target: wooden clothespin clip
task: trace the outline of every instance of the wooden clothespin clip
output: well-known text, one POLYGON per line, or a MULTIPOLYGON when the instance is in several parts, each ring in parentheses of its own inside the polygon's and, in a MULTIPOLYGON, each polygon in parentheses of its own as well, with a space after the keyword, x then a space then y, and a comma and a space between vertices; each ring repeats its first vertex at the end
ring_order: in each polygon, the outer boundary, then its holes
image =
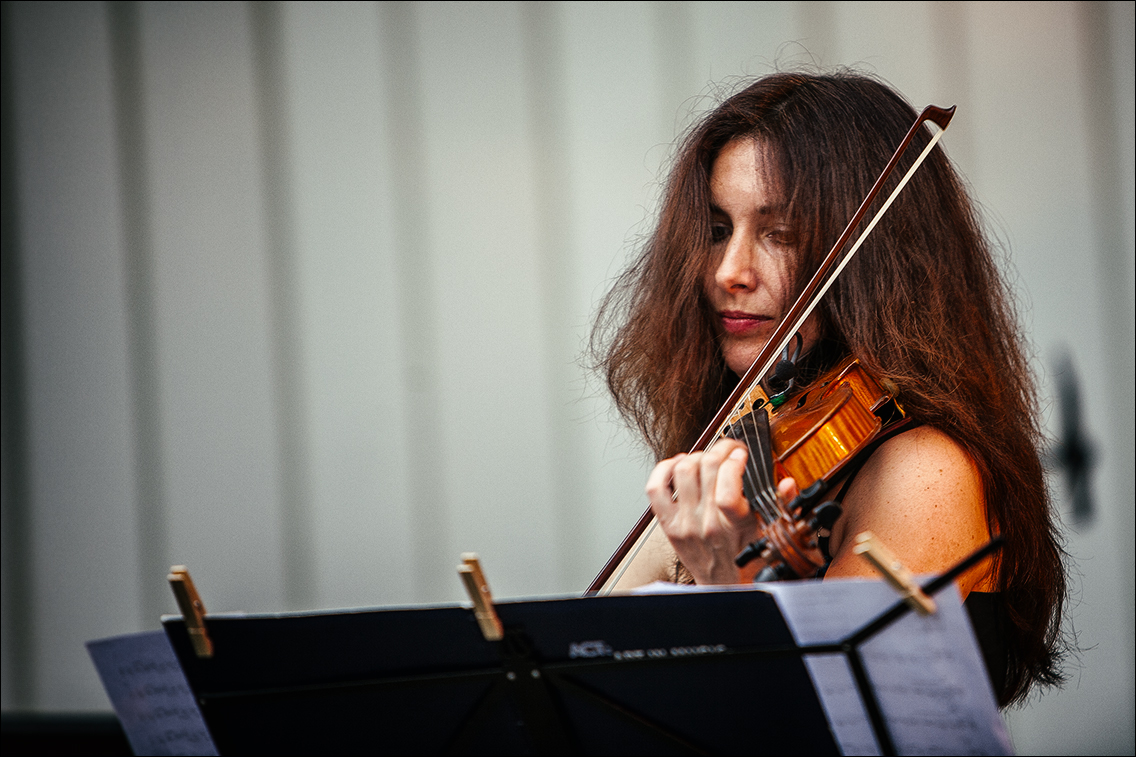
POLYGON ((503 626, 494 609, 490 592, 476 553, 462 553, 462 564, 456 568, 473 603, 473 610, 484 638, 489 641, 500 641, 503 637, 503 626))
POLYGON ((889 550, 868 530, 856 536, 853 552, 866 558, 903 597, 906 602, 917 612, 922 615, 933 614, 936 610, 935 602, 923 592, 921 588, 915 581, 913 576, 889 550))
POLYGON ((200 658, 211 658, 213 654, 213 644, 208 634, 204 621, 205 607, 197 592, 186 567, 182 565, 173 565, 167 577, 185 621, 188 633, 196 654, 200 658))

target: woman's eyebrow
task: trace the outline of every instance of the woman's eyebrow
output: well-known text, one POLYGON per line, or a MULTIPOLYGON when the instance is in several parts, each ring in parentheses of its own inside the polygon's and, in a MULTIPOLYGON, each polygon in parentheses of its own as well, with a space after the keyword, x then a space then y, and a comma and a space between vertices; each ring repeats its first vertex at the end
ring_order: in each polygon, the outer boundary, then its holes
MULTIPOLYGON (((754 209, 757 214, 764 215, 773 215, 784 214, 787 207, 783 204, 765 204, 754 209)), ((730 215, 716 203, 711 202, 709 206, 711 214, 718 214, 726 216, 730 215)))

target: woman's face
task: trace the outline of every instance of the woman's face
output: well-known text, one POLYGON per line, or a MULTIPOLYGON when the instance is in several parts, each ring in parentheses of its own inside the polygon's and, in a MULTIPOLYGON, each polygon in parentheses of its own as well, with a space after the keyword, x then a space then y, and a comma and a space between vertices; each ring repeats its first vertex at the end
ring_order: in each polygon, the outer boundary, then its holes
MULTIPOLYGON (((715 160, 710 179, 712 202, 712 263, 703 284, 714 318, 726 363, 740 377, 751 366, 789 308, 797 240, 788 222, 778 193, 767 182, 761 142, 740 137, 728 143, 715 160)), ((801 330, 805 352, 815 343, 815 317, 810 317, 801 330)))

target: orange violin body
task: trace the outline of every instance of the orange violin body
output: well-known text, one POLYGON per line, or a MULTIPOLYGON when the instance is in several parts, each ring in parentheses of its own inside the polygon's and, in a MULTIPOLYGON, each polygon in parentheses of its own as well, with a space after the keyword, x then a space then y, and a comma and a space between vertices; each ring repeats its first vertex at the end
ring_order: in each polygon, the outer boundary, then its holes
POLYGON ((775 405, 759 385, 728 422, 736 423, 748 413, 765 411, 768 415, 769 445, 774 471, 773 483, 791 476, 806 495, 787 506, 779 506, 773 518, 754 508, 766 524, 760 538, 752 549, 752 555, 780 568, 779 577, 812 577, 823 563, 816 541, 817 521, 811 514, 821 495, 841 478, 846 466, 904 417, 902 408, 895 398, 896 390, 873 377, 855 357, 848 357, 800 391, 775 405))
POLYGON ((903 417, 903 410, 896 401, 894 387, 890 392, 867 372, 856 358, 847 358, 798 396, 791 398, 770 414, 770 428, 773 456, 783 475, 794 478, 803 490, 819 479, 829 480, 834 477, 849 460, 880 433, 885 425, 903 417))

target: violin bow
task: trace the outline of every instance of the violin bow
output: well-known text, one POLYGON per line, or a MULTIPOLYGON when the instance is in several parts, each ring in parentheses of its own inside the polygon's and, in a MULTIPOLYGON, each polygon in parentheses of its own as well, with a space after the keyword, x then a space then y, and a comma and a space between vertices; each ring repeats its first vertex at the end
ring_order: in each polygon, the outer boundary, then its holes
MULTIPOLYGON (((940 139, 953 117, 956 107, 944 108, 928 105, 920 114, 827 255, 757 357, 691 449, 691 453, 703 450, 719 438, 724 421, 736 410, 738 404, 755 382, 768 373, 781 353, 849 262, 940 139), (910 146, 919 130, 927 122, 933 122, 939 128, 849 250, 841 257, 842 250, 910 146)), ((600 591, 636 547, 655 519, 649 506, 587 589, 588 594, 600 591)))

